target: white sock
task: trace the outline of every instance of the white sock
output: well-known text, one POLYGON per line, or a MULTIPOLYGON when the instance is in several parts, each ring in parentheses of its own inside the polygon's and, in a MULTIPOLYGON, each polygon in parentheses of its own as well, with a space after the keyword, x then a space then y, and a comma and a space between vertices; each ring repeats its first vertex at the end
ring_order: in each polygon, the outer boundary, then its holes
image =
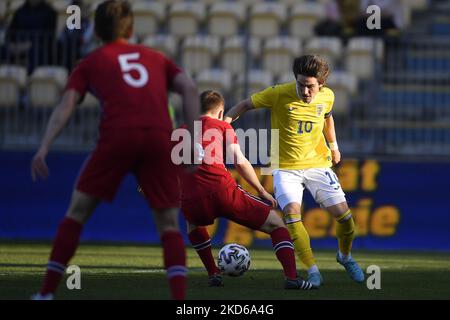
POLYGON ((347 262, 350 258, 351 260, 351 253, 350 253, 347 255, 342 254, 339 250, 338 255, 339 253, 339 257, 342 262, 347 262))
POLYGON ((318 269, 317 265, 315 265, 311 266, 308 270, 308 274, 315 273, 320 273, 319 268, 318 269))

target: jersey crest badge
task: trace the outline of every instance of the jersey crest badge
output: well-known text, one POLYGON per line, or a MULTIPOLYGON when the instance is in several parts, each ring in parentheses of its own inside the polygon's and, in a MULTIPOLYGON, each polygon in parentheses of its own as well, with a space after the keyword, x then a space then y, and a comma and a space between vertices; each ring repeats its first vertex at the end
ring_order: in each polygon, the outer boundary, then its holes
POLYGON ((322 112, 323 112, 324 106, 323 104, 320 104, 316 106, 317 116, 321 116, 322 112))

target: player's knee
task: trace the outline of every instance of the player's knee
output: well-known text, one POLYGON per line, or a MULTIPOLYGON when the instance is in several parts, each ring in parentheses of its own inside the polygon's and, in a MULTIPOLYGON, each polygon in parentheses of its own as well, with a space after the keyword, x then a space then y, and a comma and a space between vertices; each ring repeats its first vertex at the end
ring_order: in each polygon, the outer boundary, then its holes
POLYGON ((349 211, 349 209, 348 205, 346 201, 344 201, 337 204, 331 205, 326 205, 325 207, 327 211, 331 213, 334 218, 339 221, 340 220, 345 216, 347 216, 349 211))
POLYGON ((283 210, 284 215, 300 215, 301 211, 300 209, 300 205, 296 203, 291 203, 287 205, 286 205, 283 210))
POLYGON ((260 230, 267 233, 270 233, 276 229, 281 228, 279 227, 284 227, 284 225, 283 221, 274 210, 271 210, 264 224, 261 228, 260 230))
POLYGON ((154 209, 153 208, 156 225, 159 233, 161 236, 164 232, 171 231, 178 231, 179 229, 178 218, 178 208, 171 208, 169 209, 154 209))
POLYGON ((82 193, 75 191, 72 196, 71 202, 67 211, 66 216, 79 222, 84 224, 92 213, 100 201, 82 193))

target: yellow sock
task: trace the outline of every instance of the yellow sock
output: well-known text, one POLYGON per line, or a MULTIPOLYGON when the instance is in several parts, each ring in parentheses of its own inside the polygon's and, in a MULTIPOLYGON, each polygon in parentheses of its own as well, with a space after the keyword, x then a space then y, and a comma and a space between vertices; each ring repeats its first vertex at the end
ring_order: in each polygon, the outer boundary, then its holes
POLYGON ((338 242, 340 252, 344 255, 349 255, 352 247, 352 242, 354 238, 354 221, 351 215, 350 209, 348 211, 336 219, 338 223, 336 225, 336 235, 338 242))
POLYGON ((300 216, 295 220, 293 218, 290 214, 290 221, 294 220, 296 222, 287 222, 286 225, 294 245, 295 250, 299 257, 302 263, 308 268, 309 268, 316 264, 311 247, 310 243, 310 239, 308 234, 301 220, 299 220, 300 216))

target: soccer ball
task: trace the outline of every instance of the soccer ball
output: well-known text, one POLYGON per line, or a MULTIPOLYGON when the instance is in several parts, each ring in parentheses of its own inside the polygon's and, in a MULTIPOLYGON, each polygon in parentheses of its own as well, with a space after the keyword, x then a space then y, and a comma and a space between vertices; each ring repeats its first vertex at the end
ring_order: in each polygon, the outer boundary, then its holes
POLYGON ((244 246, 237 244, 227 244, 219 251, 218 262, 218 266, 223 274, 234 277, 243 275, 250 267, 251 260, 250 255, 248 251, 244 246))

